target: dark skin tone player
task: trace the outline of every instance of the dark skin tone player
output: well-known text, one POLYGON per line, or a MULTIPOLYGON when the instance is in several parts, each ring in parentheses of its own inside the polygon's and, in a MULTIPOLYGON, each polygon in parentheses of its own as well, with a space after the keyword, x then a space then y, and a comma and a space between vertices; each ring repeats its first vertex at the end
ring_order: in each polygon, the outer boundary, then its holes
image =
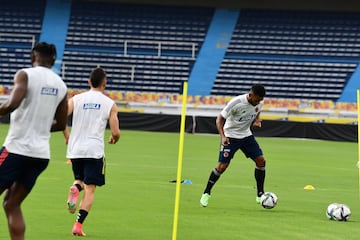
POLYGON ((206 207, 210 198, 212 188, 221 176, 229 166, 232 159, 237 151, 241 150, 245 156, 252 159, 255 164, 255 173, 254 173, 257 186, 257 191, 256 202, 260 203, 260 197, 264 192, 265 168, 265 159, 261 150, 251 130, 251 126, 256 127, 261 127, 260 111, 263 105, 263 101, 265 94, 265 89, 263 85, 259 84, 256 84, 251 87, 249 93, 241 95, 235 97, 228 103, 217 117, 216 124, 221 139, 221 143, 217 167, 212 170, 205 188, 200 200, 201 206, 206 207))
POLYGON ((14 76, 14 85, 11 93, 9 97, 4 103, 0 105, 0 116, 5 115, 10 113, 10 123, 8 133, 3 146, 0 151, 0 195, 5 192, 3 203, 3 207, 7 218, 10 240, 21 240, 25 239, 25 222, 21 208, 21 204, 31 191, 35 184, 37 178, 47 167, 50 157, 50 147, 49 142, 50 136, 50 132, 64 130, 67 122, 67 89, 65 84, 60 77, 50 69, 53 65, 56 57, 56 49, 54 45, 43 42, 36 44, 32 51, 31 58, 33 67, 20 69, 14 76))

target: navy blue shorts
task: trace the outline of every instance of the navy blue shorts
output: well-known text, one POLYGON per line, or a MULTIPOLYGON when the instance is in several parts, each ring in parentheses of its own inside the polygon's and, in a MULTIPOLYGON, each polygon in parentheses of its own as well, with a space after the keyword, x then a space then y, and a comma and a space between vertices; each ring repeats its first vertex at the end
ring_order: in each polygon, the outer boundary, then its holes
POLYGON ((248 158, 252 158, 250 159, 254 160, 258 157, 263 155, 262 151, 254 136, 252 135, 241 139, 229 138, 230 142, 230 144, 226 146, 221 146, 219 155, 219 159, 218 161, 222 163, 230 163, 231 159, 233 158, 235 153, 240 149, 245 155, 248 158))
POLYGON ((36 180, 41 173, 48 167, 49 159, 34 158, 16 154, 8 152, 6 148, 2 147, 0 151, 0 189, 6 189, 10 188, 13 183, 17 182, 21 183, 28 192, 30 192, 35 184, 36 180))
POLYGON ((80 180, 84 182, 85 184, 90 185, 94 185, 101 186, 105 184, 105 168, 106 166, 104 157, 98 159, 88 158, 83 158, 71 159, 72 164, 72 168, 75 180, 80 180))

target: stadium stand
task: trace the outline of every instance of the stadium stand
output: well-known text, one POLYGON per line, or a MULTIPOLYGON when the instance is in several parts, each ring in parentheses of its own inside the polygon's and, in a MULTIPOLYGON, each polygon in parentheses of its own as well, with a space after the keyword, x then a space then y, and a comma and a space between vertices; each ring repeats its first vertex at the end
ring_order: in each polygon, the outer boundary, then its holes
POLYGON ((355 70, 360 57, 360 15, 356 13, 321 12, 260 10, 242 10, 233 36, 211 92, 212 95, 235 95, 248 90, 252 82, 263 82, 268 88, 268 97, 277 98, 293 98, 330 100, 337 101, 345 85, 355 70))
POLYGON ((207 8, 173 7, 145 5, 128 5, 92 2, 84 4, 80 1, 73 1, 72 9, 63 61, 63 77, 68 84, 70 88, 79 88, 83 87, 81 80, 85 85, 89 70, 87 65, 92 67, 100 65, 108 71, 109 90, 178 93, 182 90, 182 83, 187 80, 191 66, 195 60, 199 49, 203 41, 214 10, 207 8))
MULTIPOLYGON (((70 88, 78 89, 87 88, 86 80, 91 69, 96 66, 103 66, 108 72, 109 90, 124 92, 132 91, 177 94, 181 91, 182 83, 188 79, 192 66, 197 59, 215 10, 214 8, 124 4, 78 0, 72 2, 71 13, 62 65, 60 73, 70 88)), ((248 91, 250 85, 256 82, 264 83, 268 90, 268 98, 294 98, 337 101, 345 86, 357 67, 360 57, 360 15, 356 12, 336 12, 259 10, 242 9, 234 32, 209 95, 232 96, 248 91)), ((30 65, 30 49, 39 38, 46 1, 4 0, 0 6, 0 67, 1 85, 11 85, 12 76, 19 67, 30 65)))
POLYGON ((285 60, 278 59, 274 60, 264 59, 238 59, 224 59, 212 90, 212 95, 235 95, 241 92, 247 92, 249 88, 254 82, 265 83, 268 94, 271 98, 292 98, 307 99, 330 100, 338 99, 347 80, 355 69, 357 65, 356 63, 340 63, 307 61, 285 60))
POLYGON ((92 68, 99 66, 103 67, 108 72, 107 85, 107 89, 114 91, 125 91, 156 92, 179 93, 183 81, 186 81, 189 74, 189 58, 166 56, 159 57, 148 55, 129 55, 125 57, 122 55, 111 53, 97 53, 95 57, 93 52, 66 51, 65 54, 66 61, 63 62, 62 68, 64 72, 63 75, 65 80, 70 79, 67 85, 74 89, 87 88, 87 81, 88 75, 92 68))
POLYGON ((31 66, 30 55, 30 51, 35 42, 38 41, 41 30, 43 14, 45 6, 45 0, 34 1, 34 2, 19 0, 2 0, 0 6, 0 68, 1 84, 5 86, 13 84, 12 83, 13 74, 22 66, 31 66))
POLYGON ((237 27, 233 35, 232 43, 228 51, 229 54, 253 54, 264 55, 309 57, 326 58, 359 59, 360 55, 360 35, 359 31, 360 17, 358 13, 316 12, 288 11, 243 10, 239 19, 237 27))

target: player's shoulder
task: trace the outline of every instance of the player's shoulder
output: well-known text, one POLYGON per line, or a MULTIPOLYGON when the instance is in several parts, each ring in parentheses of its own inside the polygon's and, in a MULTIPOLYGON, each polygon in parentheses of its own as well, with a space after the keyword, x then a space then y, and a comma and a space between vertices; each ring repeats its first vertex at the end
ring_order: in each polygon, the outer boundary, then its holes
POLYGON ((88 99, 92 99, 97 101, 106 102, 106 101, 108 102, 113 101, 110 97, 99 91, 87 90, 89 91, 86 91, 76 95, 74 96, 78 96, 78 98, 88 99))
POLYGON ((239 104, 246 103, 247 101, 247 94, 244 94, 236 96, 230 100, 230 103, 235 104, 239 104))

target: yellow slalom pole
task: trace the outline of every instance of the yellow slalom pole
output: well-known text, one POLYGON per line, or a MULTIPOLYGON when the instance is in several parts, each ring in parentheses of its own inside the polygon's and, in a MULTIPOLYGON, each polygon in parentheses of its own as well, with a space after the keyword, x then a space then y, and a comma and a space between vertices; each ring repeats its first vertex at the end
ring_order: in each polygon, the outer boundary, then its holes
POLYGON ((173 230, 172 236, 172 240, 176 240, 177 238, 177 230, 179 213, 180 195, 181 180, 182 170, 183 150, 184 140, 185 125, 186 115, 187 93, 187 82, 184 82, 183 89, 182 110, 181 114, 180 135, 179 147, 178 160, 177 172, 176 185, 175 205, 174 209, 173 230))
POLYGON ((360 197, 360 120, 359 122, 360 116, 360 90, 357 90, 357 111, 358 117, 357 115, 358 132, 358 162, 357 161, 359 183, 359 199, 360 197))

